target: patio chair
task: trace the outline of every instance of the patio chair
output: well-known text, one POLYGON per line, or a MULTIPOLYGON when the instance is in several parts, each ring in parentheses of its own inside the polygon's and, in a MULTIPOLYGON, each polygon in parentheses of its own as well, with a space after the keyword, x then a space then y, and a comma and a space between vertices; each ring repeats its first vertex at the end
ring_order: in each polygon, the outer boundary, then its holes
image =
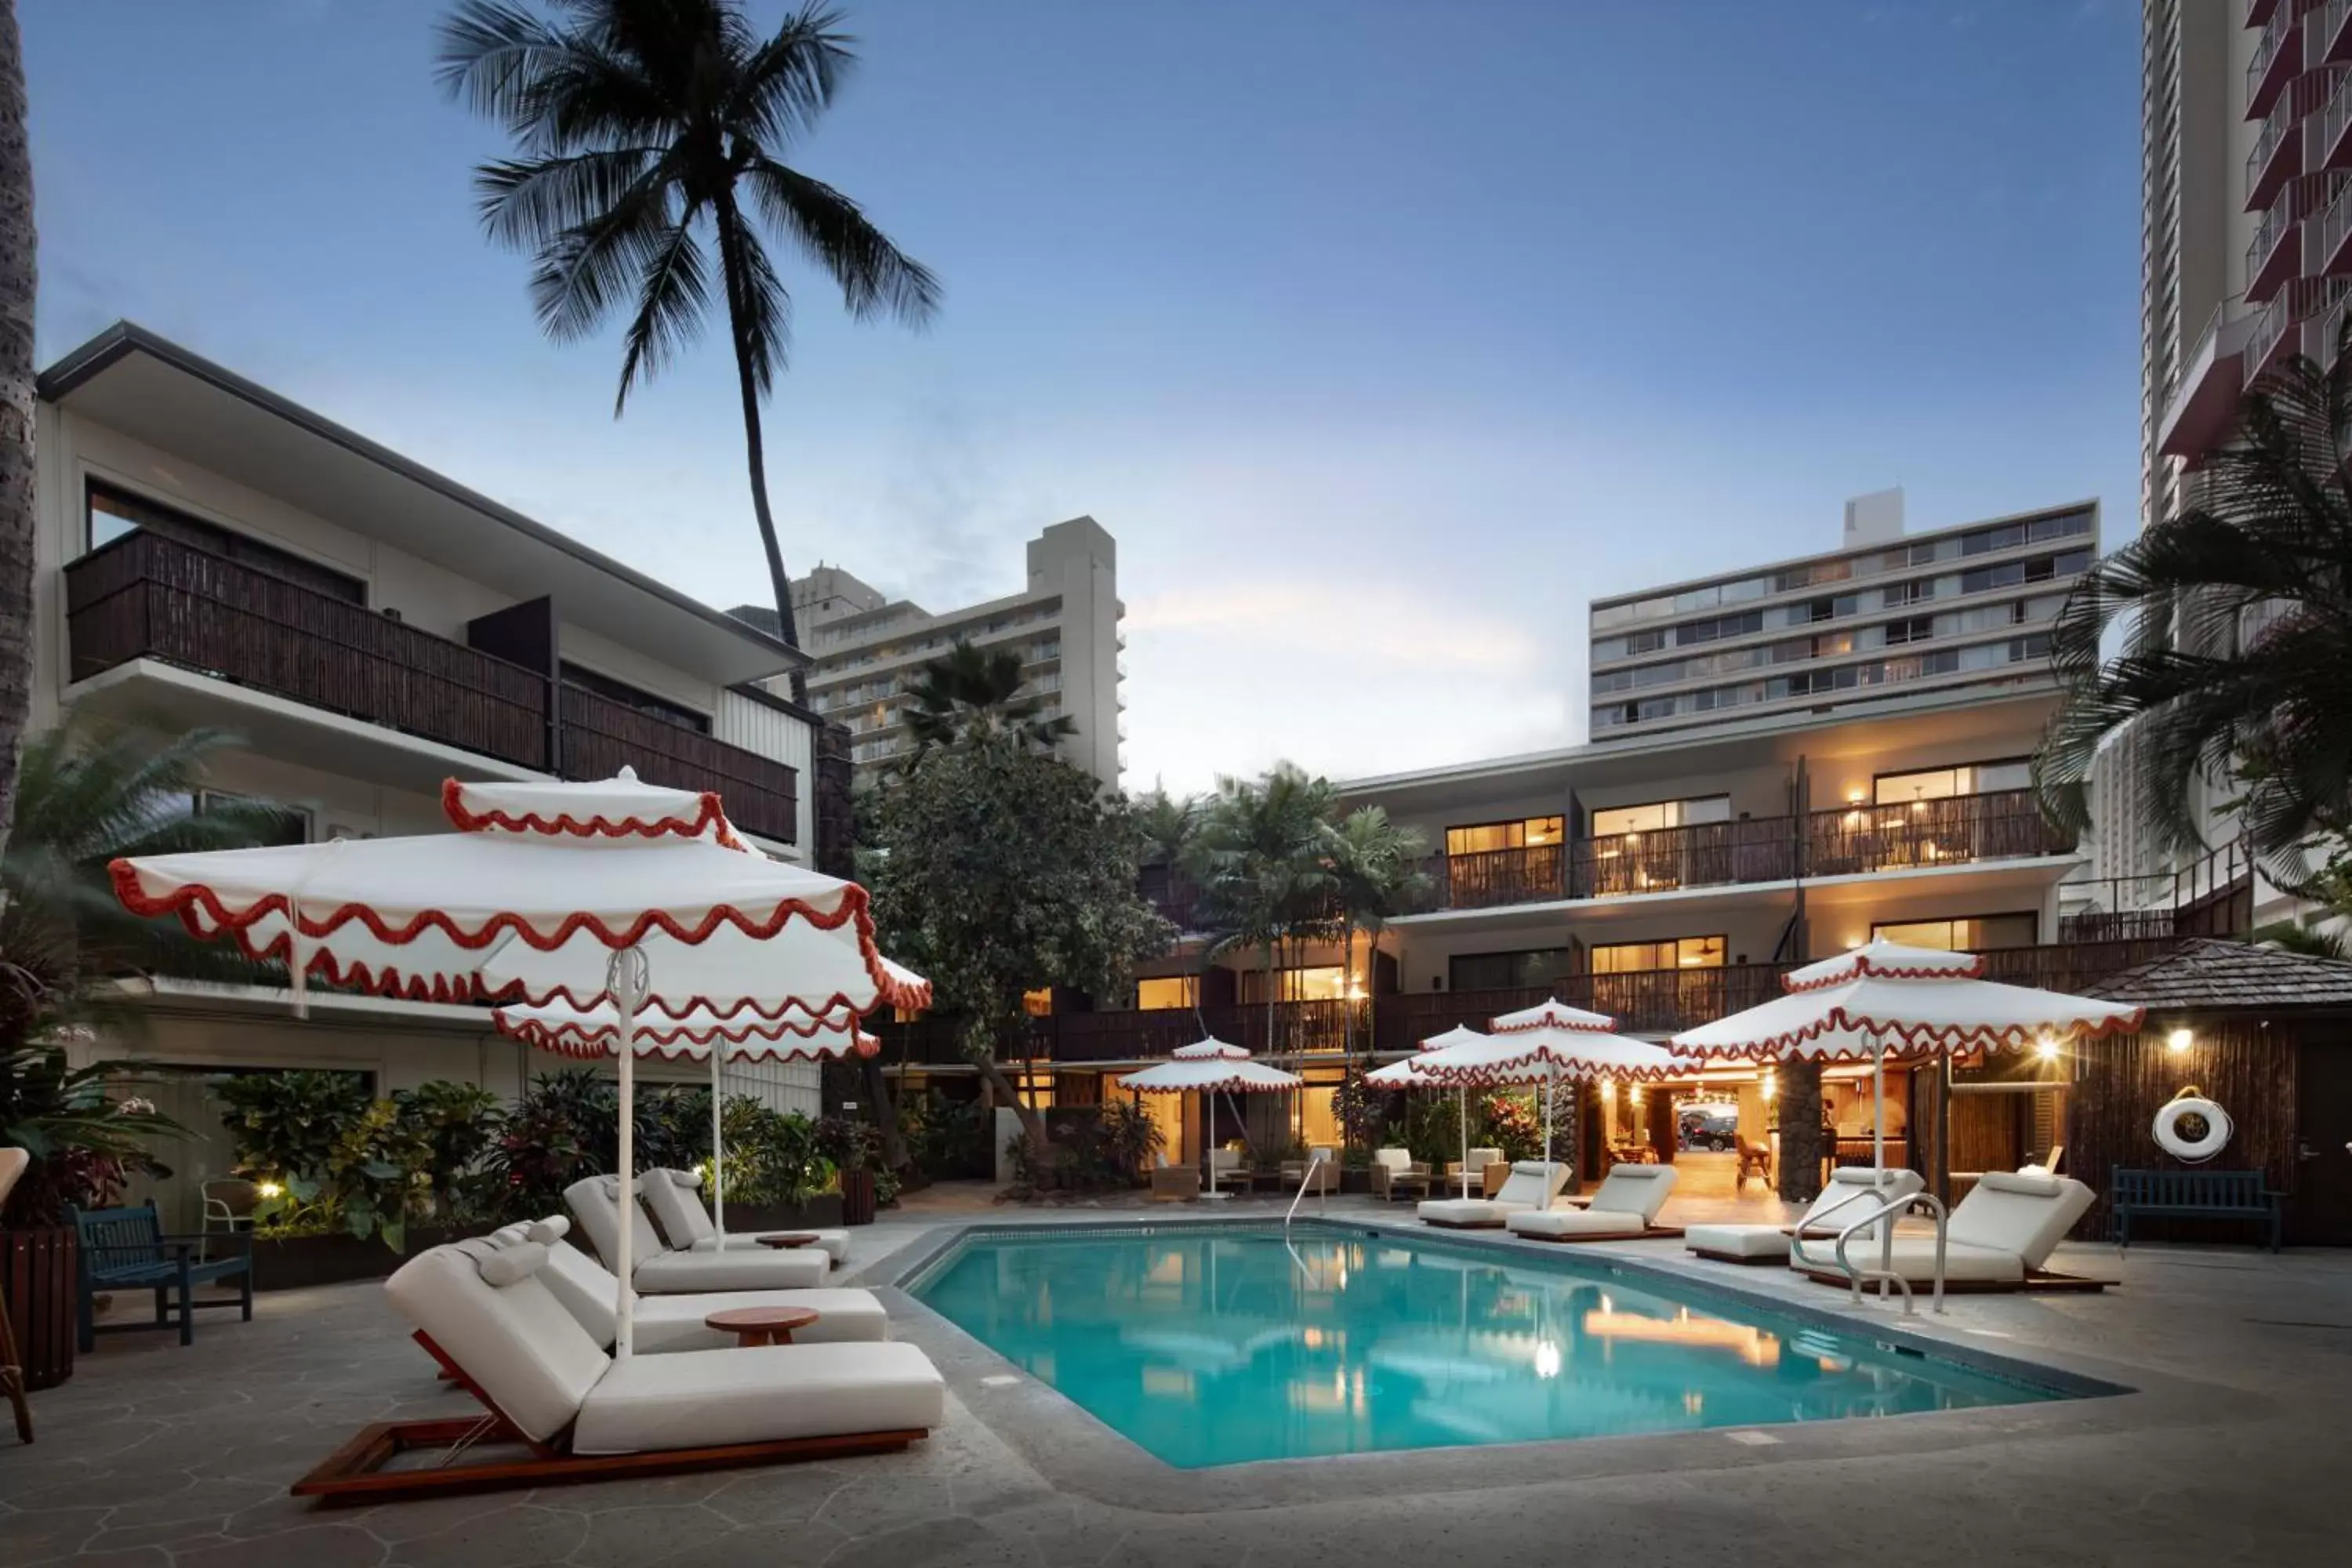
MULTIPOLYGON (((33 1435, 21 1355, 5 1296, 0 1294, 0 1390, 5 1390, 13 1411, 16 1433, 21 1443, 32 1443, 33 1435)), ((8 1196, 29 1164, 30 1153, 20 1147, 0 1147, 0 1209, 5 1207, 8 1196)))
POLYGON ((1197 1201, 1201 1190, 1200 1174, 1197 1169, 1190 1165, 1171 1165, 1163 1153, 1156 1154, 1150 1174, 1150 1196, 1154 1201, 1197 1201))
POLYGON ((1772 1159, 1769 1144, 1753 1142, 1743 1135, 1735 1134, 1738 1155, 1735 1182, 1736 1190, 1742 1189, 1750 1178, 1764 1180, 1769 1184, 1771 1179, 1772 1159))
POLYGON ((1466 1160, 1445 1162, 1444 1175, 1444 1185, 1458 1194, 1461 1189, 1463 1173, 1465 1163, 1471 1178, 1470 1185, 1483 1195, 1494 1195, 1507 1178, 1508 1163, 1501 1149, 1491 1147, 1475 1147, 1466 1151, 1466 1160), (1498 1165, 1505 1167, 1503 1176, 1490 1183, 1486 1179, 1491 1169, 1498 1165))
MULTIPOLYGON (((698 1194, 702 1183, 699 1173, 653 1167, 640 1177, 642 1199, 656 1227, 673 1250, 698 1252, 761 1247, 758 1232, 730 1233, 722 1238, 698 1194)), ((849 1233, 845 1229, 811 1229, 802 1231, 817 1238, 812 1247, 824 1251, 835 1266, 846 1260, 849 1233)))
POLYGON ((1501 1191, 1493 1198, 1458 1198, 1425 1200, 1417 1206, 1417 1216, 1426 1224, 1448 1228, 1499 1228, 1513 1213, 1548 1209, 1566 1184, 1568 1171, 1564 1163, 1533 1161, 1515 1163, 1501 1191))
POLYGON ((1506 1227, 1515 1236, 1559 1243, 1682 1236, 1682 1227, 1655 1224, 1679 1173, 1674 1165, 1652 1162, 1614 1164, 1583 1209, 1521 1211, 1507 1215, 1506 1227))
POLYGON ((171 1235, 163 1232, 152 1199, 142 1206, 88 1210, 68 1205, 68 1223, 77 1229, 79 1258, 77 1321, 79 1351, 88 1354, 95 1349, 97 1296, 104 1292, 145 1289, 153 1291, 154 1315, 151 1322, 109 1323, 103 1331, 169 1327, 176 1315, 182 1346, 193 1344, 194 1311, 198 1308, 237 1306, 245 1321, 252 1319, 251 1233, 237 1235, 241 1247, 231 1256, 204 1257, 205 1247, 225 1240, 221 1234, 171 1235), (238 1279, 241 1293, 226 1299, 197 1300, 194 1287, 238 1279))
POLYGON ((567 1310, 544 1280, 548 1247, 533 1241, 502 1247, 479 1240, 433 1247, 411 1259, 386 1281, 385 1291, 421 1342, 486 1409, 484 1416, 377 1423, 365 1428, 294 1485, 294 1495, 355 1503, 868 1454, 903 1449, 942 1421, 945 1384, 930 1361, 912 1344, 850 1342, 682 1351, 614 1360, 567 1310), (446 1463, 394 1468, 404 1451, 452 1449, 446 1463), (529 1458, 484 1457, 486 1445, 525 1445, 529 1458))
POLYGON ((1793 1227, 1759 1223, 1718 1223, 1685 1226, 1685 1238, 1689 1250, 1702 1258, 1746 1265, 1784 1263, 1790 1258, 1791 1232, 1834 1241, 1837 1233, 1882 1201, 1869 1196, 1876 1189, 1886 1198, 1911 1195, 1925 1186, 1920 1174, 1905 1168, 1878 1173, 1868 1168, 1839 1168, 1793 1227))
POLYGON ((1369 1169, 1371 1194, 1378 1199, 1392 1201, 1410 1195, 1427 1196, 1432 1173, 1426 1163, 1413 1161, 1409 1151, 1400 1147, 1382 1147, 1373 1152, 1369 1169))
POLYGON ((1230 1184, 1244 1193, 1250 1189, 1251 1170, 1245 1152, 1222 1148, 1209 1150, 1209 1182, 1212 1194, 1218 1193, 1230 1184))
MULTIPOLYGON (((640 1297, 633 1312, 633 1348, 638 1354, 730 1347, 733 1337, 707 1326, 709 1314, 735 1308, 802 1307, 817 1312, 817 1321, 794 1331, 794 1344, 887 1340, 888 1319, 878 1299, 867 1290, 849 1287, 640 1297)), ((535 1243, 547 1248, 547 1263, 540 1275, 552 1293, 602 1349, 611 1349, 617 1336, 616 1279, 608 1269, 565 1241, 571 1222, 560 1214, 539 1221, 509 1225, 491 1234, 490 1241, 500 1247, 535 1243)))
POLYGON ((207 1233, 216 1229, 231 1233, 253 1228, 259 1195, 257 1184, 247 1179, 232 1177, 210 1179, 200 1184, 201 1209, 200 1228, 207 1233))
MULTIPOLYGON (((643 1294, 688 1294, 756 1289, 803 1289, 823 1285, 830 1265, 828 1256, 820 1248, 692 1251, 665 1249, 641 1204, 632 1205, 627 1220, 632 1226, 632 1285, 643 1294)), ((609 1265, 617 1258, 621 1215, 617 1176, 586 1177, 565 1190, 565 1206, 601 1259, 609 1265)))
MULTIPOLYGON (((2092 1188, 2071 1178, 1990 1172, 1982 1173, 1967 1197, 1952 1209, 1948 1220, 1945 1267, 1948 1291, 2006 1291, 2026 1289, 2101 1289, 2107 1282, 2042 1269, 2055 1247, 2095 1202, 2092 1188)), ((1931 1234, 1899 1234, 1892 1240, 1890 1268, 1915 1287, 1932 1280, 1937 1246, 1931 1234)), ((1833 1242, 1801 1237, 1791 1247, 1790 1264, 1814 1279, 1844 1287, 1850 1280, 1836 1264, 1833 1242)), ((1847 1250, 1854 1263, 1874 1269, 1881 1265, 1881 1244, 1874 1240, 1865 1252, 1858 1241, 1847 1250)))
POLYGON ((1328 1195, 1339 1188, 1337 1149, 1329 1148, 1311 1149, 1307 1159, 1285 1160, 1279 1165, 1279 1182, 1282 1192, 1295 1193, 1303 1188, 1318 1195, 1328 1195))

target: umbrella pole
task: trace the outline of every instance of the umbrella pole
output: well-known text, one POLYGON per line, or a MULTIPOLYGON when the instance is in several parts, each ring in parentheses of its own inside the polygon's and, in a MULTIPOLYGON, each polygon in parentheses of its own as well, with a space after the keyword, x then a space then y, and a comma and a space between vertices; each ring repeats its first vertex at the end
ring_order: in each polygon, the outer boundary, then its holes
POLYGON ((1465 1201, 1469 1196, 1469 1177, 1467 1155, 1466 1087, 1457 1085, 1457 1104, 1460 1120, 1461 1158, 1459 1168, 1462 1185, 1462 1196, 1465 1201))
POLYGON ((722 1106, 720 1074, 720 1041, 715 1035, 711 1043, 710 1068, 711 1124, 713 1142, 712 1165, 714 1221, 719 1247, 724 1248, 726 1233, 724 1201, 722 1106))
MULTIPOLYGON (((1883 1035, 1874 1030, 1874 1187, 1878 1197, 1883 1203, 1885 1194, 1885 1170, 1884 1049, 1883 1035)), ((1891 1272, 1891 1252, 1895 1217, 1888 1215, 1881 1218, 1878 1226, 1881 1240, 1881 1269, 1891 1272)), ((1880 1295, 1883 1301, 1890 1294, 1888 1282, 1883 1276, 1880 1282, 1880 1295)))
POLYGON ((633 1354, 633 1258, 635 1187, 634 1177, 634 1072, 635 1018, 646 987, 646 962, 641 950, 634 947, 615 951, 608 963, 607 984, 616 1009, 619 1038, 618 1211, 615 1267, 616 1283, 615 1361, 626 1360, 633 1354))
POLYGON ((1543 1085, 1546 1182, 1549 1179, 1549 1168, 1552 1160, 1552 1090, 1556 1064, 1548 1054, 1546 1058, 1546 1073, 1543 1085))

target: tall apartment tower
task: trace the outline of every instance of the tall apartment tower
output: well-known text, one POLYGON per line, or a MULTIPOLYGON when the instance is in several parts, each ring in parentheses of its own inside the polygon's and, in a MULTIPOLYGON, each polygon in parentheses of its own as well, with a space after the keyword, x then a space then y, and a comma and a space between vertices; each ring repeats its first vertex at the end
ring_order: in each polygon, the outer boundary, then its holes
MULTIPOLYGON (((806 675, 810 706, 852 731, 854 767, 862 775, 885 770, 911 749, 904 714, 922 667, 963 640, 982 648, 1015 647, 1023 658, 1025 691, 1044 697, 1045 711, 1070 716, 1077 729, 1059 748, 1064 758, 1116 788, 1120 775, 1122 605, 1117 595, 1115 541, 1094 519, 1083 516, 1049 526, 1026 545, 1026 587, 1013 595, 934 615, 908 600, 893 600, 841 567, 822 565, 790 584, 797 630, 814 661, 806 675)), ((733 613, 759 626, 773 626, 772 611, 740 605, 733 613)))
POLYGON ((1594 601, 1591 609, 1590 737, 1595 742, 1783 713, 1907 705, 1916 696, 1946 696, 1956 689, 2050 689, 2049 631, 2070 587, 2097 552, 2098 506, 2093 500, 1914 535, 1905 533, 1902 491, 1895 489, 1859 498, 1846 505, 1844 540, 1839 551, 1594 601))

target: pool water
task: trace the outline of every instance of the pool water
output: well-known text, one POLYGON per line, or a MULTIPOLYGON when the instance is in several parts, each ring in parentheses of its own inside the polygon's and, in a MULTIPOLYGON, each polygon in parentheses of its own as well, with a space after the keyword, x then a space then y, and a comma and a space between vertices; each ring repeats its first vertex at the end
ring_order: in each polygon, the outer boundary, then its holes
POLYGON ((2067 1396, 1695 1293, 1692 1300, 1561 1258, 1524 1260, 1464 1244, 1327 1230, 1190 1226, 1093 1235, 970 1237, 912 1285, 918 1299, 1163 1461, 1181 1468, 1338 1454, 1846 1418, 2023 1403, 2067 1396))

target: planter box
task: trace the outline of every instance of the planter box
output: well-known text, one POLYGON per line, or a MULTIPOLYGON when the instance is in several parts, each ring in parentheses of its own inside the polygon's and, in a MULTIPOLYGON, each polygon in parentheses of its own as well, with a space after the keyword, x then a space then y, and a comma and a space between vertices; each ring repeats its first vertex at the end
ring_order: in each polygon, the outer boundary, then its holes
POLYGON ((445 1228, 419 1226, 407 1231, 405 1251, 395 1252, 374 1236, 362 1240, 343 1233, 275 1238, 256 1237, 252 1245, 254 1287, 259 1292, 385 1278, 410 1258, 434 1246, 457 1238, 459 1233, 445 1228))
POLYGON ((69 1226, 0 1231, 0 1297, 16 1333, 27 1390, 55 1387, 71 1376, 77 1342, 75 1319, 78 1264, 78 1234, 69 1226))
POLYGON ((800 1205, 751 1205, 729 1202, 726 1206, 726 1225, 729 1235, 748 1235, 766 1232, 837 1228, 844 1226, 842 1196, 836 1193, 815 1194, 800 1205))

